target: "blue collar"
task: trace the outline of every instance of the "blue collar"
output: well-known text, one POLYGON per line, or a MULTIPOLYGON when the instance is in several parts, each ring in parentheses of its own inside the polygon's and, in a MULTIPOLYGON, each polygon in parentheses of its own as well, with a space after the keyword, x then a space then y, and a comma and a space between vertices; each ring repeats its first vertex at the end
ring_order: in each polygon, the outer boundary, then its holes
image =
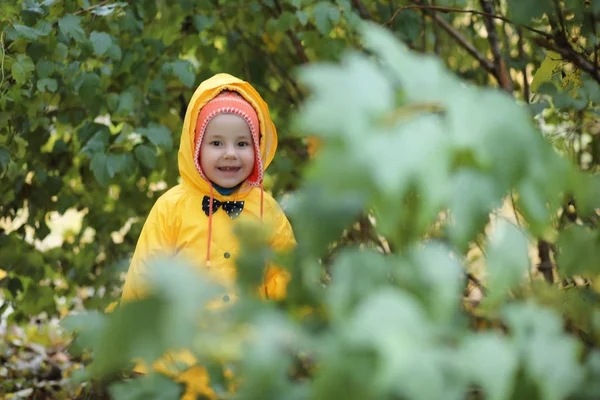
POLYGON ((241 183, 231 188, 225 188, 211 182, 213 188, 223 196, 229 196, 238 189, 243 184, 241 183))

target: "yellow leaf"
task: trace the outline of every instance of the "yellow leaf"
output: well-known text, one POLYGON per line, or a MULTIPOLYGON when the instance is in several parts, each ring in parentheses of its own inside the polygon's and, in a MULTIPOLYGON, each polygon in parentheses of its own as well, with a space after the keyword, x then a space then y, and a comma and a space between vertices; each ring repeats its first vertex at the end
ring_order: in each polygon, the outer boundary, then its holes
POLYGON ((321 147, 322 141, 320 138, 314 136, 310 136, 306 138, 307 147, 307 151, 310 157, 310 158, 314 158, 320 147, 321 147))
POLYGON ((0 270, 0 280, 6 277, 7 276, 7 272, 1 269, 0 270))
POLYGON ((119 302, 117 301, 113 301, 105 308, 104 312, 107 313, 111 313, 116 309, 119 304, 119 302))
POLYGON ((542 63, 539 68, 535 73, 530 87, 531 87, 532 92, 536 92, 542 84, 551 80, 553 75, 560 69, 564 62, 559 54, 551 51, 548 51, 546 59, 542 63))

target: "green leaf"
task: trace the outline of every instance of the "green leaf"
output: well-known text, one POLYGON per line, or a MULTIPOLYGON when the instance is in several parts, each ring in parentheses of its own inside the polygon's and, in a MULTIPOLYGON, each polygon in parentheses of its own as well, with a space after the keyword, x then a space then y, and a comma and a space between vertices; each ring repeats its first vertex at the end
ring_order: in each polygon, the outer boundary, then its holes
POLYGON ((117 174, 123 171, 127 166, 127 154, 108 154, 106 161, 108 175, 112 178, 117 174))
POLYGON ((305 11, 298 10, 295 14, 298 19, 298 20, 303 27, 305 27, 309 19, 309 15, 305 11))
POLYGON ((142 144, 135 147, 134 152, 136 158, 145 166, 150 169, 154 170, 156 167, 157 159, 156 152, 156 148, 145 144, 142 144))
POLYGON ((108 160, 106 155, 102 152, 98 152, 93 155, 90 165, 90 167, 98 183, 102 186, 107 186, 111 178, 110 173, 108 167, 108 160))
POLYGON ((331 17, 330 11, 332 7, 328 2, 322 1, 312 8, 312 13, 317 29, 323 35, 328 35, 332 29, 330 17, 331 17))
POLYGON ((452 214, 452 221, 448 228, 452 243, 456 245, 459 249, 463 249, 471 243, 486 225, 489 220, 489 216, 493 209, 501 203, 502 195, 495 186, 493 177, 467 168, 461 168, 452 178, 452 196, 450 204, 450 210, 452 214))
POLYGON ((173 70, 174 74, 178 77, 183 84, 188 87, 192 87, 194 85, 195 79, 194 73, 192 72, 193 66, 189 61, 185 60, 178 60, 173 63, 173 70))
POLYGON ((493 400, 507 400, 511 398, 516 377, 519 360, 516 350, 504 337, 491 333, 483 333, 465 337, 463 346, 461 358, 473 383, 482 387, 486 395, 486 399, 493 400))
POLYGON ((40 36, 45 36, 49 34, 53 31, 53 27, 51 22, 45 20, 41 20, 35 25, 35 29, 40 32, 40 36))
POLYGON ((425 303, 434 319, 442 324, 449 323, 455 317, 460 305, 458 300, 464 287, 463 273, 464 269, 456 260, 451 249, 440 243, 432 242, 412 251, 406 257, 418 273, 420 282, 426 282, 426 286, 421 294, 426 297, 425 303))
POLYGON ((16 158, 18 159, 22 159, 25 157, 26 153, 26 149, 28 148, 29 144, 27 140, 26 140, 22 137, 18 135, 15 135, 13 139, 14 143, 17 145, 16 158))
POLYGON ((193 22, 194 26, 199 32, 203 32, 203 31, 212 27, 215 26, 216 21, 214 17, 212 16, 199 15, 195 15, 193 18, 193 22))
POLYGON ((104 153, 109 140, 110 134, 107 129, 103 129, 96 132, 89 141, 88 140, 81 150, 81 154, 86 154, 90 156, 94 155, 96 153, 104 153))
POLYGON ((552 0, 537 0, 533 1, 529 0, 508 0, 508 4, 509 16, 514 22, 530 25, 533 19, 541 18, 544 14, 551 15, 553 14, 553 7, 552 0))
POLYGON ((340 9, 336 6, 330 6, 329 11, 329 17, 331 21, 335 24, 339 23, 341 14, 340 9))
POLYGON ((56 92, 57 88, 57 81, 54 79, 49 78, 45 78, 37 81, 37 85, 36 85, 39 91, 43 92, 48 91, 53 93, 56 92))
POLYGON ((100 77, 96 74, 92 72, 84 72, 82 78, 82 82, 80 87, 78 91, 79 95, 85 100, 89 102, 93 101, 97 96, 100 92, 101 86, 101 81, 100 77))
POLYGON ((528 242, 527 238, 521 230, 511 223, 503 219, 499 219, 489 241, 487 249, 487 268, 489 276, 489 282, 490 296, 497 298, 503 297, 505 291, 512 288, 520 283, 525 277, 530 266, 530 262, 528 254, 528 242))
POLYGON ((113 43, 108 50, 108 56, 112 59, 116 61, 120 61, 122 58, 122 51, 120 47, 116 44, 113 43))
POLYGON ((294 30, 296 27, 297 22, 297 18, 293 13, 286 11, 279 16, 279 17, 277 21, 277 25, 281 31, 294 30))
POLYGON ((68 47, 63 43, 58 42, 54 51, 53 57, 58 60, 62 61, 63 60, 67 57, 68 51, 68 47))
POLYGON ((157 260, 148 266, 147 272, 142 279, 146 289, 147 295, 145 299, 137 302, 124 302, 108 318, 106 326, 98 337, 93 349, 95 356, 89 369, 93 376, 102 376, 116 371, 129 365, 132 359, 139 358, 150 363, 162 356, 167 350, 189 348, 198 332, 198 317, 209 320, 211 316, 205 311, 206 303, 216 297, 223 290, 213 285, 203 273, 185 264, 162 260, 157 260), (118 342, 113 341, 115 337, 120 338, 118 342), (180 329, 170 329, 176 325, 180 329))
POLYGON ((120 94, 118 109, 117 110, 117 114, 122 115, 130 115, 133 113, 135 105, 135 99, 132 93, 125 91, 120 94))
POLYGON ((105 32, 101 32, 93 31, 90 36, 91 41, 95 52, 97 56, 103 56, 109 49, 113 44, 111 36, 105 32))
POLYGON ((600 236, 597 232, 591 231, 582 226, 573 225, 560 232, 557 244, 559 250, 557 258, 558 271, 565 276, 570 276, 580 274, 600 274, 600 236))
POLYGON ((81 22, 81 18, 77 16, 69 14, 59 19, 58 23, 60 31, 64 34, 70 37, 78 42, 82 42, 85 38, 85 31, 80 27, 81 22))
POLYGON ((361 252, 354 250, 349 250, 341 252, 331 267, 332 279, 332 283, 326 294, 328 307, 332 320, 336 323, 342 321, 354 312, 356 308, 365 294, 373 292, 379 288, 389 285, 390 281, 390 269, 383 255, 373 252, 361 252), (369 268, 365 270, 363 267, 368 264, 369 268))
POLYGON ((15 30, 19 33, 19 36, 23 37, 32 41, 37 40, 39 36, 44 36, 43 32, 25 25, 14 24, 13 26, 15 30))
POLYGON ((150 142, 157 146, 167 149, 171 148, 172 144, 171 132, 165 126, 152 123, 146 128, 141 128, 137 131, 143 136, 149 138, 150 142))
POLYGON ((52 73, 55 70, 55 66, 53 62, 45 60, 42 60, 37 63, 36 68, 37 74, 39 78, 49 78, 52 73))
POLYGON ((0 173, 7 169, 9 163, 11 159, 9 149, 4 146, 0 145, 0 173))
POLYGON ((12 75, 15 80, 19 85, 23 85, 28 80, 32 73, 36 69, 31 59, 27 56, 19 53, 11 68, 12 75))
POLYGON ((134 400, 157 399, 173 399, 180 398, 182 389, 178 383, 164 375, 155 373, 143 377, 130 380, 126 382, 122 382, 114 383, 110 386, 109 391, 111 398, 117 400, 134 400))
POLYGON ((583 378, 583 370, 578 360, 581 345, 573 338, 563 333, 563 323, 557 315, 548 310, 532 304, 517 304, 508 306, 504 312, 509 329, 518 347, 525 365, 525 376, 537 386, 541 398, 549 400, 558 400, 568 398, 575 393, 583 378))

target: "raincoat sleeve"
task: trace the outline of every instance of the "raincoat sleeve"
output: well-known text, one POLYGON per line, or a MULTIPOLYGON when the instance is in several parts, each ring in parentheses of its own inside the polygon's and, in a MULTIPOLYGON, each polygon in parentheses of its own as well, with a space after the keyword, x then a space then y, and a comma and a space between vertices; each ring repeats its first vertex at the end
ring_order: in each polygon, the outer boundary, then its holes
POLYGON ((172 233, 171 225, 165 204, 159 199, 152 209, 142 229, 126 278, 123 288, 122 301, 137 300, 143 297, 148 277, 148 269, 151 262, 158 258, 170 256, 174 254, 175 246, 172 233))
MULTIPOLYGON (((271 248, 277 252, 282 252, 291 251, 296 245, 294 234, 291 225, 288 220, 283 211, 275 201, 272 208, 274 232, 271 242, 271 248)), ((263 297, 268 299, 279 300, 285 298, 288 284, 291 278, 290 273, 285 269, 275 265, 269 265, 265 272, 263 290, 263 297)))

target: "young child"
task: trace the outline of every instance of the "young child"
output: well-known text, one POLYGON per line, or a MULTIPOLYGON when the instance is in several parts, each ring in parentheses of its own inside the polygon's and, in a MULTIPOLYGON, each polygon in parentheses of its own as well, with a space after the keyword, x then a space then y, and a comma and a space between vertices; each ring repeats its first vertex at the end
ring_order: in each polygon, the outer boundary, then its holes
MULTIPOLYGON (((274 157, 277 145, 277 134, 266 103, 250 84, 227 74, 218 74, 200 84, 189 102, 184 121, 178 157, 178 162, 182 183, 174 187, 161 196, 152 208, 140 235, 123 289, 123 301, 142 298, 144 291, 144 276, 150 262, 157 257, 166 256, 187 261, 208 269, 210 275, 227 287, 233 284, 236 274, 235 267, 238 245, 233 229, 238 219, 249 218, 262 221, 272 231, 271 246, 276 251, 289 249, 296 244, 291 226, 278 204, 262 187, 264 173, 274 157)), ((278 268, 269 268, 266 272, 261 292, 267 299, 284 298, 289 276, 278 268)), ((222 302, 229 301, 233 293, 223 295, 222 302)))

